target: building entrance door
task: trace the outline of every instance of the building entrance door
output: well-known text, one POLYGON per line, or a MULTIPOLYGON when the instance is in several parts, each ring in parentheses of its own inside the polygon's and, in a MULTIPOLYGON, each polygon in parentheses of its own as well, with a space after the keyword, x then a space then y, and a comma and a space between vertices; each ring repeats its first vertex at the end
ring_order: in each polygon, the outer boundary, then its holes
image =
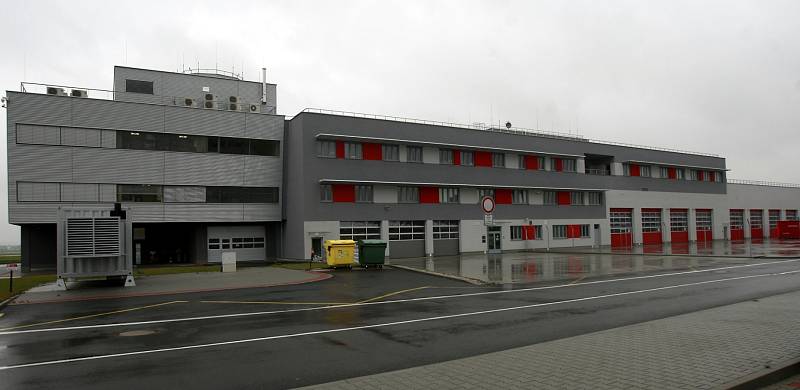
POLYGON ((322 238, 320 237, 313 237, 312 240, 312 252, 313 250, 315 256, 319 258, 323 258, 322 243, 322 238))
POLYGON ((501 242, 502 242, 501 231, 501 226, 487 226, 487 253, 501 253, 502 249, 501 242))

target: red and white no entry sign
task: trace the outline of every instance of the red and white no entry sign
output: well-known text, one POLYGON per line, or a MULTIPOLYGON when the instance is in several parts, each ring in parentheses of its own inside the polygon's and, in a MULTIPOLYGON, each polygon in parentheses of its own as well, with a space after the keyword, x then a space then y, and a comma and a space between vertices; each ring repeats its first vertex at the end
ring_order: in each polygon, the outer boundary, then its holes
POLYGON ((495 207, 495 202, 492 196, 484 196, 481 200, 481 206, 485 214, 491 214, 493 211, 495 207))

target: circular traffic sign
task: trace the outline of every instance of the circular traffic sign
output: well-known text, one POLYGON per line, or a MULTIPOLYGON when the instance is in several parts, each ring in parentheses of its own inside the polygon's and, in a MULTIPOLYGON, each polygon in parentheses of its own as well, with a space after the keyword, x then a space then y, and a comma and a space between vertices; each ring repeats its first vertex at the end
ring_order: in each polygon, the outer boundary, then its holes
POLYGON ((488 214, 492 213, 495 207, 495 202, 492 196, 484 196, 481 200, 481 206, 484 212, 484 213, 488 214))

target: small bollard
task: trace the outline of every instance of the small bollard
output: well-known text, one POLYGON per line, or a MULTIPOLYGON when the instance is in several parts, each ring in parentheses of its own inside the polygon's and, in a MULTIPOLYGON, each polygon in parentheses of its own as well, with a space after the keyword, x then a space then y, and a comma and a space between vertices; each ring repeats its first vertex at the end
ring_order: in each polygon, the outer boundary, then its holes
POLYGON ((9 291, 10 293, 13 292, 13 268, 9 273, 9 291))

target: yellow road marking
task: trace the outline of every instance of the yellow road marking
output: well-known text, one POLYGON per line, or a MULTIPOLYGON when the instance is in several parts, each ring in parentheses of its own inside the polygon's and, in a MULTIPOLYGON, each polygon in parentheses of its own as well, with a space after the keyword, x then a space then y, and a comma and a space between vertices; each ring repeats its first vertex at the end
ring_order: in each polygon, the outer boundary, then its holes
POLYGON ((421 286, 423 287, 418 287, 389 293, 379 296, 358 302, 356 303, 365 303, 374 301, 378 300, 392 296, 408 292, 424 289, 428 288, 430 286, 421 286))
POLYGON ((351 302, 298 302, 276 301, 220 301, 211 300, 209 301, 198 301, 204 303, 234 304, 263 304, 286 305, 344 305, 353 303, 351 302))
POLYGON ((65 322, 98 317, 111 315, 157 307, 179 303, 185 303, 189 301, 172 301, 163 303, 132 308, 119 310, 108 312, 76 317, 31 324, 24 325, 0 329, 0 331, 6 331, 39 326, 44 325, 48 325, 65 322))
POLYGON ((576 279, 569 283, 571 286, 571 284, 575 284, 581 281, 586 278, 585 274, 584 276, 582 276, 576 279))

